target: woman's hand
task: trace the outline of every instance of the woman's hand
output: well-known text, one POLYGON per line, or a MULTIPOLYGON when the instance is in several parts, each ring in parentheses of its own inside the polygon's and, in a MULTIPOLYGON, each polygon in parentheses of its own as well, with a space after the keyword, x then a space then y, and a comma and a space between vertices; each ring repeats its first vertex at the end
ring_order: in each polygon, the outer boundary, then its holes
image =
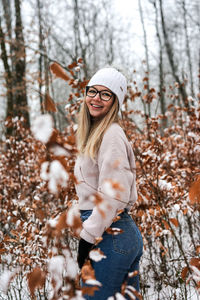
POLYGON ((82 267, 89 255, 89 253, 93 246, 94 245, 90 243, 81 238, 79 242, 78 251, 78 259, 77 257, 79 268, 81 269, 82 267))

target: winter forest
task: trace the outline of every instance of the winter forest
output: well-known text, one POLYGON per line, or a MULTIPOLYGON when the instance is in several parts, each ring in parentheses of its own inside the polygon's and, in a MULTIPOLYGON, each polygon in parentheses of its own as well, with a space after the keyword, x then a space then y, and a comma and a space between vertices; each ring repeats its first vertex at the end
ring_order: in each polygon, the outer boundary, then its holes
MULTIPOLYGON (((99 286, 89 260, 82 269, 83 280, 91 284, 91 288, 80 290, 80 273, 76 261, 78 240, 81 224, 74 185, 76 179, 73 173, 74 162, 77 154, 75 135, 77 127, 77 116, 84 97, 85 87, 91 75, 101 67, 112 65, 120 69, 128 79, 128 91, 121 113, 122 123, 134 151, 136 164, 138 200, 130 212, 143 236, 144 248, 140 269, 140 295, 124 283, 120 293, 108 300, 123 300, 128 293, 130 299, 159 300, 198 300, 200 290, 200 242, 199 238, 200 220, 199 216, 200 204, 200 0, 0 0, 0 204, 0 300, 61 299, 83 300, 86 293, 92 295, 99 286)), ((103 259, 103 253, 91 253, 90 258, 97 261, 103 259)), ((101 209, 103 205, 96 195, 96 205, 101 209)), ((111 185, 108 192, 118 188, 111 185)))

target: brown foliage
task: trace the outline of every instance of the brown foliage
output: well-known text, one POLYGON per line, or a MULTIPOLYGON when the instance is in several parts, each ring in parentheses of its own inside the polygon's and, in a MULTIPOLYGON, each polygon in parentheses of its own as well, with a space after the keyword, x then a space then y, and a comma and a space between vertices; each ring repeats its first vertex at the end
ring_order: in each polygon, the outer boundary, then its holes
POLYGON ((48 112, 56 112, 57 110, 56 106, 53 100, 48 93, 45 95, 44 106, 45 110, 48 112))
POLYGON ((31 272, 27 275, 28 283, 29 288, 31 293, 31 296, 34 297, 34 293, 36 288, 43 288, 44 284, 45 284, 46 276, 45 272, 43 272, 39 267, 35 267, 37 268, 34 268, 32 272, 31 272))
POLYGON ((189 191, 189 197, 192 205, 200 205, 200 177, 198 177, 196 181, 192 183, 192 184, 189 191))
POLYGON ((71 79, 60 65, 56 62, 55 62, 51 64, 50 67, 51 72, 57 77, 58 77, 66 81, 69 81, 71 79))
MULTIPOLYGON (((199 178, 199 165, 200 161, 199 148, 199 110, 192 108, 190 112, 184 108, 172 104, 168 109, 168 120, 170 127, 162 128, 162 121, 165 116, 147 118, 143 112, 138 111, 124 112, 123 126, 132 144, 136 158, 136 165, 138 196, 138 200, 131 212, 134 219, 143 235, 146 262, 143 266, 141 277, 143 294, 146 286, 150 280, 154 280, 154 289, 161 289, 166 286, 177 289, 183 282, 198 287, 199 283, 195 276, 195 268, 199 269, 199 244, 197 232, 198 228, 199 178), (130 113, 145 119, 146 124, 142 130, 138 131, 134 122, 129 117, 130 113), (187 238, 185 243, 185 234, 187 238)), ((11 118, 7 120, 7 126, 13 127, 16 134, 5 141, 5 149, 0 158, 0 177, 1 227, 2 231, 0 245, 1 263, 10 267, 20 266, 23 272, 29 271, 28 280, 32 296, 42 286, 48 271, 47 261, 56 256, 64 263, 66 269, 68 263, 73 266, 73 262, 68 241, 74 236, 78 236, 81 226, 81 220, 72 204, 77 200, 74 187, 75 178, 73 172, 75 158, 77 153, 73 123, 62 133, 55 129, 45 145, 35 140, 21 122, 11 118), (57 192, 53 193, 49 187, 50 166, 55 161, 59 162, 68 176, 65 187, 57 180, 57 192), (48 167, 46 171, 47 179, 41 179, 40 175, 41 171, 40 165, 47 162, 48 167), (11 262, 7 261, 6 255, 8 251, 12 258, 11 262)), ((64 296, 73 297, 76 293, 79 275, 71 267, 72 274, 60 274, 58 291, 56 288, 56 281, 52 279, 52 287, 54 291, 54 299, 64 296)), ((68 76, 61 66, 53 64, 54 75, 67 81, 71 88, 76 88, 76 95, 82 95, 87 81, 80 81, 68 76)), ((135 87, 135 91, 129 87, 128 95, 130 100, 146 95, 145 101, 154 101, 155 90, 150 88, 149 95, 135 87)), ((95 273, 88 261, 82 269, 82 275, 85 281, 89 279, 95 280, 95 273)), ((70 116, 77 113, 81 100, 75 104, 70 105, 67 111, 70 116)), ((96 193, 93 198, 103 217, 105 212, 101 209, 102 198, 96 193)), ((46 109, 52 112, 57 109, 48 95, 46 101, 46 109)), ((94 286, 84 289, 83 293, 93 294, 99 287, 94 286)), ((71 76, 76 73, 74 69, 80 62, 70 65, 71 76)), ((112 188, 117 191, 121 189, 120 183, 112 183, 112 188)), ((112 234, 116 234, 119 230, 107 229, 112 234)), ((121 216, 117 216, 113 221, 117 221, 121 216)), ((98 237, 96 244, 103 239, 98 237)), ((143 79, 148 82, 148 77, 143 79)))

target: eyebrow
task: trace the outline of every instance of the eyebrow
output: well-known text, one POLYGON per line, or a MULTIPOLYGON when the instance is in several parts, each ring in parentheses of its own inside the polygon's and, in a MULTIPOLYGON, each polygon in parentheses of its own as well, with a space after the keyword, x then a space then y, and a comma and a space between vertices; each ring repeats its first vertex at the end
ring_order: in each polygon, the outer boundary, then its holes
POLYGON ((98 90, 96 87, 92 86, 88 88, 93 88, 100 92, 102 91, 106 91, 110 93, 111 93, 113 92, 108 89, 106 89, 98 90))

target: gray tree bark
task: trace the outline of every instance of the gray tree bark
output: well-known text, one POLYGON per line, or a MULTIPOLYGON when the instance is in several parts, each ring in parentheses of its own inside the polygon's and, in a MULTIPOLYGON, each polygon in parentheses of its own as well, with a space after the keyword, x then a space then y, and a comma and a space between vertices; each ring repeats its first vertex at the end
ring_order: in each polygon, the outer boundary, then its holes
POLYGON ((183 13, 184 26, 185 36, 186 51, 187 55, 188 63, 189 74, 190 90, 192 96, 194 97, 194 91, 193 74, 193 69, 191 55, 190 46, 188 30, 187 17, 187 13, 185 4, 185 0, 182 0, 181 5, 182 5, 183 13))
POLYGON ((173 53, 173 49, 169 39, 168 32, 166 27, 164 14, 163 11, 163 0, 159 0, 160 7, 161 23, 164 40, 165 45, 168 58, 172 72, 172 74, 174 78, 178 84, 180 94, 182 98, 183 103, 187 109, 188 108, 189 108, 188 100, 187 99, 187 95, 184 84, 181 81, 177 73, 177 68, 174 59, 173 53))
MULTIPOLYGON (((148 48, 147 37, 146 30, 144 22, 143 12, 141 2, 141 0, 138 0, 139 9, 141 22, 142 24, 144 40, 145 53, 145 57, 147 69, 148 78, 147 83, 147 87, 148 95, 150 90, 149 83, 150 70, 149 63, 149 59, 148 48)), ((147 103, 148 111, 148 115, 150 118, 151 114, 151 108, 150 103, 147 103)))
POLYGON ((15 94, 14 101, 14 115, 21 116, 23 116, 27 123, 27 126, 29 126, 29 116, 27 99, 26 88, 26 60, 25 45, 24 41, 23 28, 21 14, 21 4, 20 0, 15 0, 15 32, 14 51, 16 60, 15 65, 15 78, 14 83, 15 87, 14 96, 15 94))

